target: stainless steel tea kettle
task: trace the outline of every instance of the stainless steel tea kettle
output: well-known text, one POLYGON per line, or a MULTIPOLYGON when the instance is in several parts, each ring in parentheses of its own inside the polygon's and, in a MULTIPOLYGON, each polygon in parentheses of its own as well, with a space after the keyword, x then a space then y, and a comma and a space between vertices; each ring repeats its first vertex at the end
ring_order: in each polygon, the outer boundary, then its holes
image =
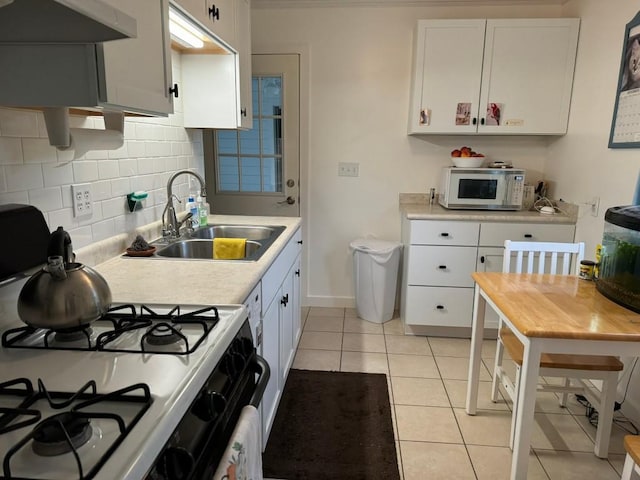
POLYGON ((111 306, 111 292, 105 279, 96 271, 80 263, 76 263, 70 236, 61 226, 50 236, 47 255, 48 263, 43 269, 33 275, 23 286, 18 299, 18 314, 23 322, 34 327, 61 330, 87 325, 101 317, 111 306))

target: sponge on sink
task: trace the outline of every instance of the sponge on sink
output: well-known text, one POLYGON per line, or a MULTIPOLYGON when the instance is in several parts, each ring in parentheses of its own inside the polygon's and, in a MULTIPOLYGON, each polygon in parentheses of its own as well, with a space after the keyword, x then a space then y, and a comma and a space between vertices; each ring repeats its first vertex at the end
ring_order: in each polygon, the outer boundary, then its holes
POLYGON ((213 238, 213 259, 225 259, 229 260, 234 259, 241 259, 245 257, 246 239, 240 238, 213 238))

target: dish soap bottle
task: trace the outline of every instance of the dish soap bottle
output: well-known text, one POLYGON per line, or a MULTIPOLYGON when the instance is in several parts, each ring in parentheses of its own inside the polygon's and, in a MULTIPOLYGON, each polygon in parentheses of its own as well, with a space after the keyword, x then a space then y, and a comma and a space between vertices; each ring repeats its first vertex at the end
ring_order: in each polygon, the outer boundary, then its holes
POLYGON ((198 205, 192 195, 189 195, 186 206, 188 212, 192 213, 192 218, 191 216, 190 223, 193 228, 198 228, 200 220, 199 219, 199 212, 198 205))
POLYGON ((197 205, 199 213, 199 226, 202 227, 207 226, 208 222, 208 206, 203 200, 201 196, 197 196, 197 205))

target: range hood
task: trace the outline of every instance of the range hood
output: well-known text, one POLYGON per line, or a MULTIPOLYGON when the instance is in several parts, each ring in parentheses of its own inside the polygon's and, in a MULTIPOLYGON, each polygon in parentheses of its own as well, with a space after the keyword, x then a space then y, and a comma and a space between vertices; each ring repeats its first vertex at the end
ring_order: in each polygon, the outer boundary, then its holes
POLYGON ((101 0, 0 0, 0 43, 95 43, 126 38, 136 37, 136 20, 101 0))

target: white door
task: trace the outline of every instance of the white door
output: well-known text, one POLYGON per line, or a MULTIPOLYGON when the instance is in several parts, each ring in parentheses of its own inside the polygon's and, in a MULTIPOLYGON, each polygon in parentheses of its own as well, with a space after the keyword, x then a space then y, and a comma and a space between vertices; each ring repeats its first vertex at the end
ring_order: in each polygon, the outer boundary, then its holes
POLYGON ((205 132, 204 139, 205 171, 207 186, 207 197, 212 213, 246 215, 299 216, 300 181, 299 115, 299 56, 295 54, 281 55, 252 55, 253 128, 249 130, 213 130, 205 132))

